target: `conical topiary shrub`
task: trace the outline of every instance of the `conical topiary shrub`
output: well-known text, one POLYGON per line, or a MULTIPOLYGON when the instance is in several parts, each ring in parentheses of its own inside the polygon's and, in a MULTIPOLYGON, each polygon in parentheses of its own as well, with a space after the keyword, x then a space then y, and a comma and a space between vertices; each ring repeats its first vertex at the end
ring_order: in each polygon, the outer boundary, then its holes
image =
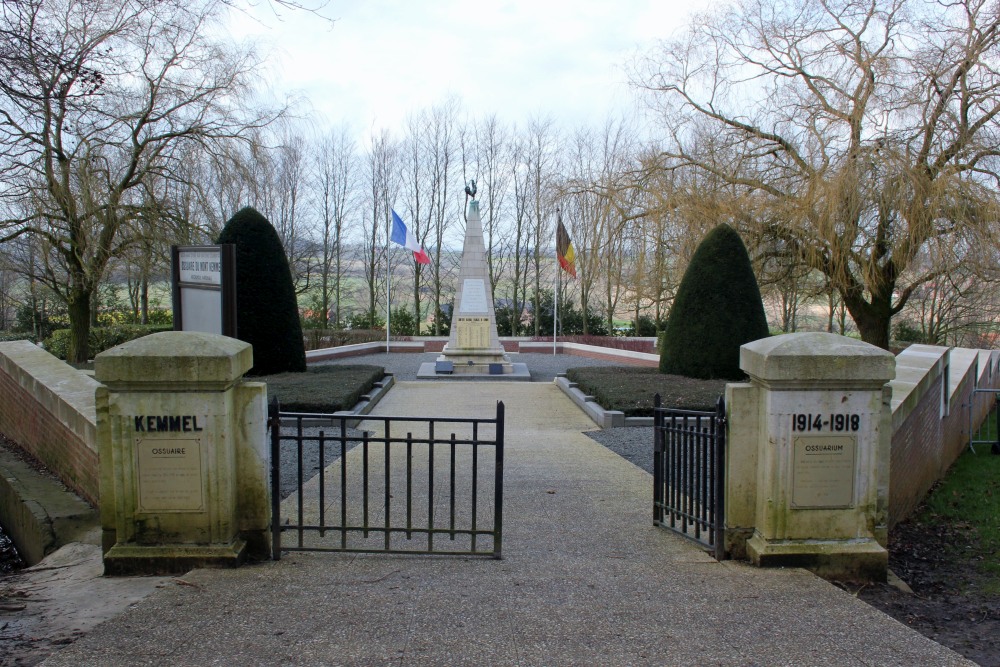
POLYGON ((236 245, 237 338, 251 344, 253 348, 254 365, 249 374, 266 375, 283 372, 301 372, 306 370, 304 343, 295 294, 288 262, 276 231, 266 218, 253 208, 247 207, 237 212, 224 227, 216 243, 236 245))
POLYGON ((739 350, 741 345, 768 336, 767 322, 759 289, 746 248, 736 231, 723 223, 711 231, 698 247, 681 281, 669 315, 660 350, 660 372, 704 379, 740 379, 745 376, 739 367, 739 350))

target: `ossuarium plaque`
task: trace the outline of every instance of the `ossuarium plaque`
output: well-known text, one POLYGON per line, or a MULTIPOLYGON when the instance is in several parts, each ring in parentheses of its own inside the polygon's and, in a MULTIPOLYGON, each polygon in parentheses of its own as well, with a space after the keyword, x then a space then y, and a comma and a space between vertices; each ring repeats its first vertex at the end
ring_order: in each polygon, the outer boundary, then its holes
POLYGON ((138 511, 142 513, 159 512, 199 512, 204 510, 201 450, 201 441, 197 439, 171 439, 145 438, 136 440, 138 463, 138 511))
POLYGON ((857 445, 857 435, 808 435, 793 437, 793 462, 791 507, 799 509, 849 508, 854 505, 855 464, 857 445))

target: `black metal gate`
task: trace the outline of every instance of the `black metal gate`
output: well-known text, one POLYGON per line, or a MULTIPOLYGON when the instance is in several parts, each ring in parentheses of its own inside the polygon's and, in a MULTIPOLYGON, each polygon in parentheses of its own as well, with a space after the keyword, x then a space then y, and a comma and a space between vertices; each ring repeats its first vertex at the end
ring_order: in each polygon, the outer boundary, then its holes
POLYGON ((504 440, 504 404, 498 401, 495 418, 360 417, 349 415, 282 413, 275 402, 269 408, 268 424, 271 436, 273 559, 279 559, 282 550, 491 556, 498 559, 502 556, 504 440), (362 418, 372 429, 358 432, 348 426, 362 418), (282 489, 283 469, 286 489, 282 489))
POLYGON ((654 525, 669 528, 711 548, 716 559, 722 560, 725 556, 724 529, 725 455, 726 425, 724 400, 720 395, 715 412, 705 412, 662 408, 659 394, 654 397, 654 525))

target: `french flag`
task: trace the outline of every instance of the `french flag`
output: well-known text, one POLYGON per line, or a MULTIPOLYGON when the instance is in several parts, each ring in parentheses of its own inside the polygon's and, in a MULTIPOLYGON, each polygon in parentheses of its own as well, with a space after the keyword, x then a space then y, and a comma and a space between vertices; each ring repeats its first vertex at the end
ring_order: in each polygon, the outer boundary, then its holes
POLYGON ((430 259, 426 252, 416 238, 409 230, 395 211, 392 209, 392 228, 390 240, 395 243, 413 251, 415 261, 420 264, 431 264, 430 259))

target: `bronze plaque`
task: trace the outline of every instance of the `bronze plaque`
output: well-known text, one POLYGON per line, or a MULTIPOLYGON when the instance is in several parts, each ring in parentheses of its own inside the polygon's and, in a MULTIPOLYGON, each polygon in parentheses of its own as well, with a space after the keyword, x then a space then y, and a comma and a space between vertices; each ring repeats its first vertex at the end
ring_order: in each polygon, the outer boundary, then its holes
POLYGON ((815 435, 794 437, 793 444, 792 507, 797 509, 847 508, 854 506, 855 463, 858 437, 851 435, 815 435))
POLYGON ((486 349, 490 347, 490 317, 464 317, 458 316, 456 322, 456 339, 457 347, 461 349, 486 349))
POLYGON ((154 439, 138 439, 136 445, 138 457, 138 511, 142 513, 204 511, 201 448, 200 439, 154 439))

